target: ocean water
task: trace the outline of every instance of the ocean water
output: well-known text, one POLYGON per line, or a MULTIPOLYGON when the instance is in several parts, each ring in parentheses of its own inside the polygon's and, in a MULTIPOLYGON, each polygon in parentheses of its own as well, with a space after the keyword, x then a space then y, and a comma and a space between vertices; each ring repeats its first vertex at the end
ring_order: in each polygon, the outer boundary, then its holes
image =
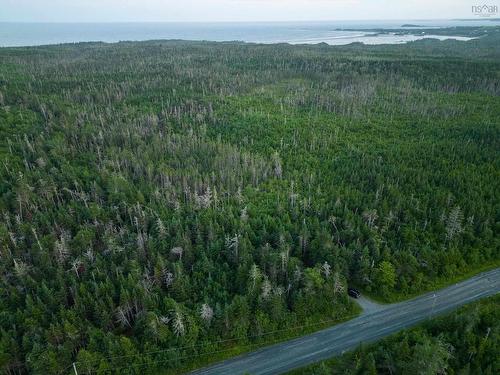
POLYGON ((312 44, 324 42, 333 45, 339 45, 360 42, 367 44, 402 43, 426 37, 435 37, 441 39, 452 38, 460 40, 470 39, 451 35, 445 37, 432 35, 432 29, 453 26, 478 26, 500 24, 486 19, 471 21, 445 20, 358 21, 302 22, 220 23, 0 23, 0 47, 17 46, 27 46, 96 41, 109 42, 169 39, 219 41, 240 41, 256 43, 273 43, 312 44), (367 31, 349 31, 341 29, 371 29, 376 28, 393 29, 400 28, 405 24, 415 24, 429 29, 426 35, 395 35, 391 34, 375 35, 367 31))

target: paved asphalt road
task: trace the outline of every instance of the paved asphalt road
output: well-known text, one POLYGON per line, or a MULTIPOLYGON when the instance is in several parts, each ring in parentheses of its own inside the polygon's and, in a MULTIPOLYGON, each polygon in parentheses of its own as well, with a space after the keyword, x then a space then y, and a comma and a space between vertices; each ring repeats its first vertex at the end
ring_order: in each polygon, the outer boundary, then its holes
POLYGON ((195 375, 227 375, 250 374, 254 375, 281 374, 300 367, 332 357, 354 348, 362 342, 372 342, 433 316, 447 312, 468 303, 500 292, 500 268, 480 274, 470 279, 438 291, 429 293, 411 300, 394 304, 384 305, 379 309, 373 309, 352 320, 312 334, 257 350, 191 373, 195 375))

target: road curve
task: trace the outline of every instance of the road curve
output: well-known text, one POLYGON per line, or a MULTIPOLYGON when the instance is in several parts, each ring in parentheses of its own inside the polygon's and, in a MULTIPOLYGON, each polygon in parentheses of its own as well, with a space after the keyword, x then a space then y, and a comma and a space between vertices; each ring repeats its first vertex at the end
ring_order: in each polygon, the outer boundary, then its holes
POLYGON ((285 342, 260 349, 219 363, 209 367, 191 372, 192 375, 232 375, 245 374, 258 375, 279 374, 329 358, 354 348, 362 342, 372 342, 431 317, 444 313, 471 302, 500 292, 500 267, 491 271, 479 274, 467 280, 435 292, 431 292, 411 300, 393 304, 385 305, 379 310, 365 313, 349 321, 318 332, 285 342))

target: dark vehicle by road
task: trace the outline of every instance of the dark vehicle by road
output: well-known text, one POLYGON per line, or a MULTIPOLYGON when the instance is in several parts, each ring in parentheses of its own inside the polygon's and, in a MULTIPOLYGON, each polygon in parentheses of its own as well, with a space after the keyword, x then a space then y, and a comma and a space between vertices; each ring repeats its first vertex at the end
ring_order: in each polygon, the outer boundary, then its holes
POLYGON ((348 295, 354 298, 359 298, 361 294, 357 289, 353 288, 348 288, 348 295))

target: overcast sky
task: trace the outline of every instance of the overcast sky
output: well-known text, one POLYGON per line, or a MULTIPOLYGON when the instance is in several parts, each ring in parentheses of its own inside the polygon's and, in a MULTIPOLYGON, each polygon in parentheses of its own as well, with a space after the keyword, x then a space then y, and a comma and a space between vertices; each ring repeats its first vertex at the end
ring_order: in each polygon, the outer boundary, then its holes
POLYGON ((381 19, 431 19, 472 18, 471 6, 480 3, 499 5, 500 0, 349 0, 0 0, 0 21, 47 22, 86 22, 195 21, 280 21, 303 20, 358 20, 381 19))

